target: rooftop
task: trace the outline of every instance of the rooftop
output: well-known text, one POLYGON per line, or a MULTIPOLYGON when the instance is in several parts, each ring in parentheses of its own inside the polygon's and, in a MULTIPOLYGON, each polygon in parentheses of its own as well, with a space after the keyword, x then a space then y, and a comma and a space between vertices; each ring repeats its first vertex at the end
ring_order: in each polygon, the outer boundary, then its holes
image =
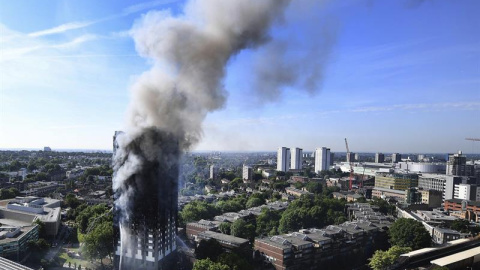
POLYGON ((0 257, 0 269, 17 270, 33 270, 33 269, 22 265, 7 259, 0 257))
MULTIPOLYGON (((480 201, 467 201, 467 203, 469 206, 473 206, 480 207, 480 201)), ((465 200, 459 199, 446 199, 448 200, 444 200, 446 201, 455 203, 460 204, 465 200)))
POLYGON ((198 236, 201 238, 206 239, 214 239, 222 243, 226 243, 230 245, 239 246, 248 243, 248 240, 246 239, 241 238, 229 235, 211 231, 203 231, 205 232, 201 232, 198 236))
POLYGON ((461 252, 455 254, 431 261, 431 263, 440 266, 446 266, 472 257, 477 256, 480 254, 480 247, 477 247, 461 252))

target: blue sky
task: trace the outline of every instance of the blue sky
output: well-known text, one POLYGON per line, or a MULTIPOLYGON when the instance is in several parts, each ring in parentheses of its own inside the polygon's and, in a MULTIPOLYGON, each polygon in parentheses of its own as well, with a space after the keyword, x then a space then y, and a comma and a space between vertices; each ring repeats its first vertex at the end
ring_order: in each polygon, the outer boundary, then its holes
MULTIPOLYGON (((323 42, 327 33, 332 44, 330 53, 321 54, 324 65, 322 80, 313 93, 298 85, 283 88, 279 96, 263 98, 253 91, 252 65, 260 50, 243 51, 230 61, 224 83, 230 96, 224 108, 210 114, 205 121, 203 138, 195 150, 274 150, 279 146, 301 147, 307 151, 324 145, 335 151, 345 151, 343 138, 347 137, 352 151, 417 152, 480 152, 480 146, 464 141, 464 137, 480 137, 480 2, 473 0, 454 1, 444 0, 413 0, 375 1, 368 0, 324 1, 319 5, 310 0, 295 0, 288 7, 283 22, 272 29, 273 39, 288 40, 289 55, 294 58, 315 44, 323 42)), ((129 89, 135 78, 151 67, 151 62, 138 56, 129 31, 136 20, 150 10, 171 9, 174 14, 180 14, 185 1, 21 1, 0 0, 0 148, 40 148, 47 145, 53 148, 111 149, 113 131, 122 129, 130 94, 129 89)), ((305 65, 317 60, 305 58, 305 65)))

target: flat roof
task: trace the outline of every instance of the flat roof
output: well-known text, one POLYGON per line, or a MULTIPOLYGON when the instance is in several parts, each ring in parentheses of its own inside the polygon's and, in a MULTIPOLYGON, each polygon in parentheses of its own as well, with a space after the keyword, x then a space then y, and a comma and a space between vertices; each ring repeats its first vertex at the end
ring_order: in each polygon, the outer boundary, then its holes
POLYGON ((439 266, 447 266, 453 263, 454 263, 476 256, 480 256, 480 247, 476 247, 471 249, 457 253, 455 254, 431 261, 430 263, 435 264, 439 266))
MULTIPOLYGON (((480 201, 467 201, 467 204, 470 206, 471 205, 475 206, 480 207, 480 201)), ((459 199, 446 199, 448 200, 444 200, 446 201, 455 203, 460 204, 465 200, 459 199)))
POLYGON ((443 248, 452 246, 460 244, 471 241, 470 239, 462 238, 463 239, 459 239, 447 242, 446 244, 442 246, 436 247, 425 248, 409 252, 409 253, 402 254, 401 256, 410 257, 420 254, 426 253, 435 250, 439 250, 443 248))
POLYGON ((377 187, 374 187, 374 190, 378 190, 380 191, 394 193, 402 195, 406 195, 406 191, 401 190, 389 189, 377 187))
POLYGON ((247 241, 249 240, 233 236, 215 232, 211 231, 203 231, 205 232, 201 232, 198 236, 201 237, 208 238, 206 239, 212 238, 216 240, 223 241, 230 243, 234 245, 241 245, 249 242, 247 241))
POLYGON ((33 270, 33 269, 23 265, 17 263, 2 257, 0 257, 0 269, 3 270, 33 270))
POLYGON ((25 226, 21 228, 20 229, 21 233, 14 237, 10 238, 5 238, 0 240, 0 244, 8 243, 10 242, 17 241, 20 239, 33 229, 36 225, 33 225, 29 226, 25 226))

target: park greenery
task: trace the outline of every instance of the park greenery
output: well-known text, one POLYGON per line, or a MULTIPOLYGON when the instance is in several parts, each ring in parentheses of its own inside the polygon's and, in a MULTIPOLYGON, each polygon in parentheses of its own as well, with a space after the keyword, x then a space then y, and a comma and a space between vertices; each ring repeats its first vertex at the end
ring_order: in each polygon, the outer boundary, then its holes
POLYGON ((430 235, 421 222, 412 219, 398 218, 392 225, 389 230, 389 235, 391 244, 401 247, 408 247, 414 250, 432 246, 431 245, 431 239, 430 235))
POLYGON ((389 269, 389 267, 393 265, 400 255, 411 251, 412 249, 410 247, 406 247, 392 246, 391 248, 386 251, 381 250, 377 250, 369 261, 369 266, 374 270, 385 270, 389 269))
POLYGON ((245 255, 245 251, 235 250, 232 252, 226 252, 222 247, 217 241, 213 239, 207 240, 201 240, 199 244, 195 250, 195 254, 197 259, 192 269, 203 270, 215 270, 219 269, 221 270, 225 269, 230 270, 248 270, 252 269, 251 263, 247 260, 245 255))
MULTIPOLYGON (((259 216, 256 217, 253 222, 247 222, 242 219, 237 220, 232 223, 222 223, 219 228, 221 232, 243 238, 248 239, 252 242, 255 237, 276 235, 280 233, 285 233, 305 228, 315 227, 319 228, 333 224, 340 224, 347 221, 344 210, 346 201, 330 198, 329 194, 336 189, 332 188, 326 188, 324 193, 313 195, 305 195, 291 202, 285 211, 278 211, 264 208, 259 216)), ((236 212, 253 205, 257 206, 264 203, 266 194, 255 193, 248 198, 244 195, 218 202, 215 204, 202 201, 194 201, 186 205, 180 213, 183 226, 187 223, 202 220, 211 220, 217 215, 227 212, 236 212)))

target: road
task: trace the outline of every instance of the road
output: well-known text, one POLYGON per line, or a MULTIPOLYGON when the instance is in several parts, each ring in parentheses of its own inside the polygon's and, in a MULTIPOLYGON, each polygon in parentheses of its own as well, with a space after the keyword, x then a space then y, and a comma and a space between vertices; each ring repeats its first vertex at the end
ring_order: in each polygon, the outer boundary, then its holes
POLYGON ((62 225, 61 228, 60 232, 58 234, 58 238, 54 239, 52 243, 55 247, 51 247, 47 253, 44 258, 45 260, 50 261, 54 259, 61 250, 63 247, 63 243, 66 238, 67 240, 70 235, 70 231, 71 229, 66 226, 62 225))

